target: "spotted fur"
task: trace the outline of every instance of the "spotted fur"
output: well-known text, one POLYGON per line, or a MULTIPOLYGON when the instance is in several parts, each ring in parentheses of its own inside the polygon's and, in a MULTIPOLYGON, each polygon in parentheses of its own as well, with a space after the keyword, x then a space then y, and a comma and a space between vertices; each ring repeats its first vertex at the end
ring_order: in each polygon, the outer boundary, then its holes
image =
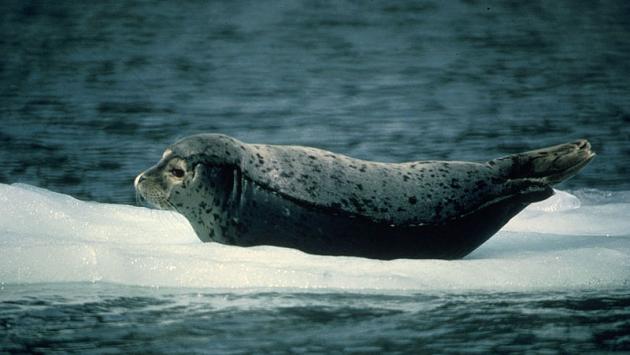
POLYGON ((169 185, 171 190, 163 189, 170 206, 185 215, 203 240, 240 245, 270 244, 294 247, 310 252, 323 254, 367 256, 381 258, 426 256, 420 251, 403 251, 378 253, 370 250, 399 237, 412 244, 415 234, 425 250, 431 249, 431 240, 441 237, 439 244, 448 243, 448 235, 456 232, 448 226, 458 225, 458 233, 468 233, 476 215, 488 215, 497 220, 477 221, 492 225, 470 239, 472 248, 449 247, 456 252, 441 254, 438 248, 425 257, 460 257, 477 247, 530 202, 543 199, 552 194, 550 184, 558 182, 576 172, 593 157, 588 142, 582 141, 498 159, 483 163, 447 161, 422 161, 393 164, 366 161, 310 147, 248 144, 221 134, 199 134, 181 140, 168 148, 161 162, 142 176, 154 182, 139 188, 139 192, 160 190, 157 186, 169 185), (186 165, 189 172, 181 183, 169 184, 163 172, 173 161, 186 165), (347 244, 339 248, 319 247, 320 243, 336 243, 340 245, 347 244), (384 240, 368 242, 371 231, 384 240))

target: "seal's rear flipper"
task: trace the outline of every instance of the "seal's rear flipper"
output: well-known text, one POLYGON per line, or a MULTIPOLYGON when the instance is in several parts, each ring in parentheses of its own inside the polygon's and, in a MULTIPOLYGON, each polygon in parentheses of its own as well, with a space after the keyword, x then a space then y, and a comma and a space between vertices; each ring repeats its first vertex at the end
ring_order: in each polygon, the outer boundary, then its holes
POLYGON ((501 170, 505 177, 509 179, 525 179, 537 181, 551 185, 556 184, 571 177, 587 164, 596 154, 591 151, 590 143, 585 138, 572 142, 508 156, 489 161, 488 164, 496 167, 501 170))

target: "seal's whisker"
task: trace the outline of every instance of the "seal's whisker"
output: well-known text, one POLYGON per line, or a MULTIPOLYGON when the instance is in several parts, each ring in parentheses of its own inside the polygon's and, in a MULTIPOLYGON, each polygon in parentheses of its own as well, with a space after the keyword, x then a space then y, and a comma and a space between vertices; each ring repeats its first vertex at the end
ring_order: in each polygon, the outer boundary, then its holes
POLYGON ((135 195, 135 201, 137 206, 142 207, 146 207, 146 201, 140 193, 140 192, 136 190, 135 195))

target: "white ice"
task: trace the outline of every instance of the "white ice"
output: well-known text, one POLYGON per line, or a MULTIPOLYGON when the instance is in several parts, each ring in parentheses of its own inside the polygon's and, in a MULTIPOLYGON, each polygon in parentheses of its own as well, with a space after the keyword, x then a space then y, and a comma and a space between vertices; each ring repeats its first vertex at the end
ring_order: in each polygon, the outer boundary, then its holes
POLYGON ((258 288, 383 290, 516 290, 582 288, 630 288, 630 194, 586 190, 574 192, 581 198, 559 190, 551 199, 530 206, 475 252, 464 259, 455 261, 431 260, 406 260, 380 261, 359 258, 316 256, 289 249, 270 247, 245 248, 200 242, 186 220, 178 214, 138 207, 79 201, 69 196, 22 184, 0 185, 0 284, 52 282, 107 282, 138 286, 247 289, 258 288))

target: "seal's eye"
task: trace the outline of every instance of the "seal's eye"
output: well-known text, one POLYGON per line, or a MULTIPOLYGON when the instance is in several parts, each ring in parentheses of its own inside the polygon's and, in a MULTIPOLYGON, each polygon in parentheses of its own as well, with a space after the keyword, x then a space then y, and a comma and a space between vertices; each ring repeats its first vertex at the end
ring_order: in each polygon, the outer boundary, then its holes
POLYGON ((181 169, 177 168, 174 168, 170 170, 171 175, 176 176, 174 177, 180 178, 184 176, 185 175, 185 171, 181 169))

